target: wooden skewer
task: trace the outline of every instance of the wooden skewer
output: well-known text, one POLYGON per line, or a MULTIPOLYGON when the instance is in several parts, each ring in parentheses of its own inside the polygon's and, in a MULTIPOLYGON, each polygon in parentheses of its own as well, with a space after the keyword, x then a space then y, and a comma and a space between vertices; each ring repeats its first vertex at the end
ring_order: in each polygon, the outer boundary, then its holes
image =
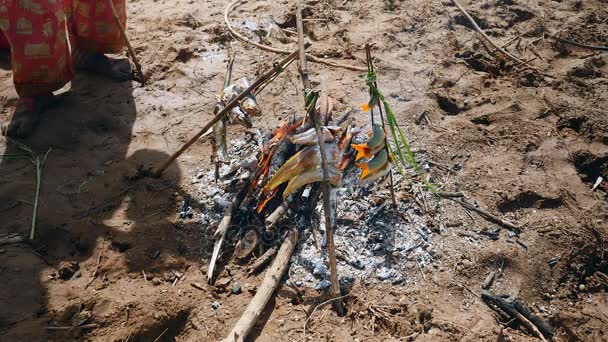
MULTIPOLYGON (((338 279, 335 247, 331 219, 330 184, 326 149, 320 124, 314 108, 314 104, 309 114, 316 131, 317 135, 321 159, 321 164, 323 172, 323 181, 321 185, 323 193, 323 201, 326 233, 328 253, 330 268, 331 291, 330 292, 333 299, 334 307, 339 316, 344 316, 345 312, 342 300, 340 296, 340 288, 338 279)), ((304 42, 302 17, 303 1, 300 0, 296 15, 296 24, 298 36, 300 68, 300 72, 304 86, 305 100, 308 95, 310 88, 304 42)), ((320 117, 326 117, 328 113, 321 113, 320 117)))
POLYGON ((278 63, 275 63, 272 68, 267 71, 252 84, 231 101, 219 112, 194 136, 177 151, 170 156, 166 161, 161 164, 153 174, 154 177, 159 177, 166 168, 193 144, 214 125, 220 120, 245 97, 255 89, 263 84, 274 76, 282 71, 283 67, 297 57, 299 50, 295 50, 284 59, 278 63))
POLYGON ((124 28, 120 21, 120 20, 112 0, 108 0, 109 5, 111 9, 113 17, 118 28, 121 34, 123 41, 127 48, 130 56, 132 60, 135 65, 138 76, 138 80, 142 86, 145 85, 145 78, 143 73, 142 68, 137 58, 134 50, 127 36, 124 28))

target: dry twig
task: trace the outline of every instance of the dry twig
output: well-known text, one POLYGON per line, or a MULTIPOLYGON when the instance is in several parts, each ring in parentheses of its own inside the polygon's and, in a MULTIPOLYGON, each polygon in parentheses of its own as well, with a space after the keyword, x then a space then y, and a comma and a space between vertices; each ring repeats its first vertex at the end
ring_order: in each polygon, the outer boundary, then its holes
POLYGON ((93 274, 91 279, 87 283, 85 286, 85 289, 95 280, 100 266, 103 255, 106 238, 103 239, 102 243, 98 257, 96 266, 93 274))

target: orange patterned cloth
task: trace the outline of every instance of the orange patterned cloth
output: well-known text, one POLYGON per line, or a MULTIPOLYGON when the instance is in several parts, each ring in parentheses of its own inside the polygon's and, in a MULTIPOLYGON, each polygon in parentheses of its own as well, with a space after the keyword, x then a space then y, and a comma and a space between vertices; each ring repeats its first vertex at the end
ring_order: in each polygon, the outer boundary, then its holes
MULTIPOLYGON (((108 0, 0 0, 0 29, 5 35, 10 45, 12 59, 13 79, 17 92, 21 96, 32 96, 45 94, 60 88, 72 79, 74 72, 70 47, 98 53, 116 53, 122 49, 123 44, 119 30, 115 23, 108 0)), ((126 23, 126 15, 125 0, 112 0, 123 27, 126 23)))

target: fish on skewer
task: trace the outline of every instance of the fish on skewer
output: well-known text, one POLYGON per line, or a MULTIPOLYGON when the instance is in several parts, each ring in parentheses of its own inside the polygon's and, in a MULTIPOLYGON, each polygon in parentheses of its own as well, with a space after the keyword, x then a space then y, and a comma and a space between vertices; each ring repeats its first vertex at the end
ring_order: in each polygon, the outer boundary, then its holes
POLYGON ((363 158, 370 159, 377 153, 385 147, 385 142, 386 136, 384 130, 382 126, 377 124, 373 124, 371 135, 366 143, 360 144, 354 144, 350 145, 358 152, 355 158, 355 161, 363 158))
POLYGON ((388 162, 385 165, 373 172, 367 177, 365 179, 361 179, 359 184, 362 185, 368 184, 374 181, 384 177, 389 173, 392 168, 392 163, 388 162))
POLYGON ((364 180, 376 174, 378 170, 382 169, 386 164, 390 162, 388 156, 386 149, 384 149, 379 152, 368 162, 364 162, 354 163, 361 168, 362 172, 359 180, 364 180))
MULTIPOLYGON (((264 193, 269 193, 282 184, 287 181, 314 169, 320 168, 321 163, 320 150, 318 145, 312 145, 303 149, 294 155, 281 166, 270 180, 264 189, 264 193)), ((328 165, 330 165, 337 169, 336 165, 341 161, 341 154, 339 148, 335 143, 326 144, 327 158, 328 165)))
MULTIPOLYGON (((318 143, 317 135, 314 127, 304 132, 298 134, 294 134, 290 139, 293 144, 300 145, 313 145, 318 143)), ((329 128, 324 127, 322 128, 323 134, 324 142, 334 141, 334 136, 329 128)))
MULTIPOLYGON (((316 168, 300 174, 289 180, 288 184, 283 193, 283 198, 286 198, 292 193, 301 187, 307 184, 323 181, 323 170, 320 166, 316 168)), ((341 184, 342 176, 342 172, 335 167, 333 164, 328 167, 330 181, 331 185, 335 186, 339 186, 341 184)))
MULTIPOLYGON (((257 104, 256 99, 250 92, 241 102, 239 105, 234 107, 229 113, 230 118, 232 123, 236 122, 248 128, 253 127, 249 116, 257 116, 261 115, 261 111, 257 104)), ((239 79, 232 84, 226 87, 222 92, 220 96, 221 101, 225 105, 229 103, 233 99, 250 86, 249 81, 244 77, 239 79)))

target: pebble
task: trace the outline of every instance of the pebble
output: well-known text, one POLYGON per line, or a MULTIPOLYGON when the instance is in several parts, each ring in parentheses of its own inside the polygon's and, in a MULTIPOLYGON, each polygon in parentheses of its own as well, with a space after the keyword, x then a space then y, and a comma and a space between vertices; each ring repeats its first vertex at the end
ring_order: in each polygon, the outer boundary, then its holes
POLYGON ((219 309, 219 308, 221 305, 222 304, 218 301, 214 301, 213 303, 212 301, 211 307, 215 310, 219 309))
POLYGON ((325 290, 330 288, 331 285, 330 281, 326 280, 322 280, 314 286, 314 289, 321 291, 325 290))
POLYGON ((553 258, 549 260, 548 261, 548 265, 552 268, 557 265, 558 262, 557 259, 553 258))
POLYGON ((586 287, 584 284, 580 284, 579 286, 579 290, 582 291, 584 291, 586 287))
POLYGON ((320 276, 324 276, 327 274, 328 270, 327 266, 321 263, 317 263, 314 268, 313 271, 313 275, 320 276))
POLYGON ((241 287, 241 285, 237 283, 235 284, 234 284, 231 290, 232 293, 236 295, 240 294, 242 292, 241 287))

